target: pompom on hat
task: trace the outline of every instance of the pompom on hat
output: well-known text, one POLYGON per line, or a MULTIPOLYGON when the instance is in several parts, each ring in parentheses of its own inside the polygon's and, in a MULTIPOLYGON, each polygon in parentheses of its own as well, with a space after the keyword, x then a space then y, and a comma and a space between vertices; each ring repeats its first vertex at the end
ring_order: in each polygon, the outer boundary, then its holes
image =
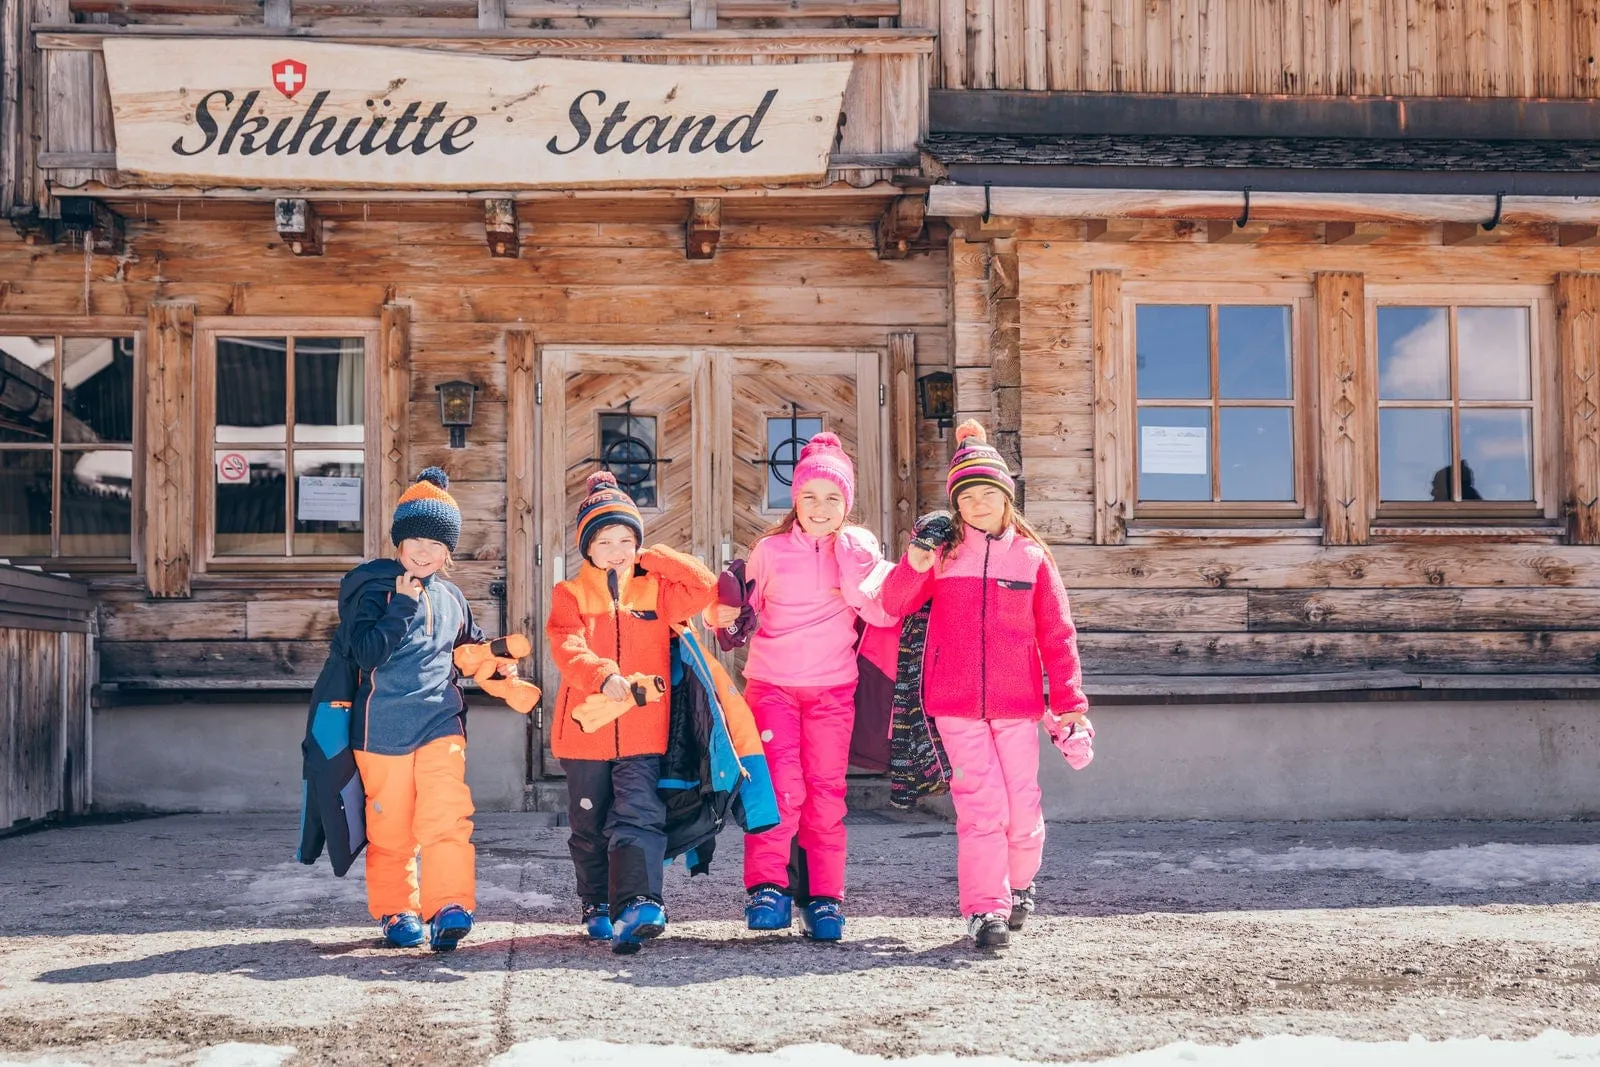
POLYGON ((994 447, 988 443, 985 430, 976 420, 968 419, 955 430, 956 448, 949 468, 947 491, 952 507, 956 507, 959 495, 966 489, 982 485, 991 485, 1001 489, 1013 503, 1016 496, 1016 486, 1006 461, 994 447))
POLYGON ((838 436, 830 432, 821 432, 814 435, 801 450, 799 459, 793 471, 792 487, 797 491, 807 482, 818 478, 830 481, 839 487, 844 497, 846 515, 853 511, 855 491, 855 474, 852 460, 844 450, 838 436))
POLYGON ((588 476, 588 494, 579 506, 577 513, 577 529, 580 552, 587 559, 590 543, 602 528, 612 525, 622 525, 632 530, 638 543, 643 545, 643 518, 631 497, 619 487, 615 477, 610 471, 602 470, 588 476))
POLYGON ((420 538, 442 542, 453 554, 459 541, 462 519, 459 507, 448 491, 449 477, 440 467, 428 467, 419 473, 417 479, 401 496, 391 522, 391 540, 397 548, 405 539, 420 538))

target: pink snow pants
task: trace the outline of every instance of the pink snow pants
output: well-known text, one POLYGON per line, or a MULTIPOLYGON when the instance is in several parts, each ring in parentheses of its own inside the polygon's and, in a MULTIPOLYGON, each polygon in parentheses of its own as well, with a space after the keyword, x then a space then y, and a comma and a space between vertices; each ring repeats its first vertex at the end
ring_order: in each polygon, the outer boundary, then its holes
POLYGON ((805 851, 812 897, 843 898, 848 834, 843 822, 846 811, 846 778, 854 716, 855 681, 831 687, 787 687, 751 680, 744 691, 762 740, 780 814, 779 826, 745 838, 744 880, 747 889, 765 883, 786 887, 793 840, 805 851))
POLYGON ((1012 888, 1030 887, 1040 866, 1045 836, 1041 791, 1038 781, 1039 752, 1038 723, 1031 720, 985 720, 939 717, 936 721, 952 769, 951 792, 956 814, 960 908, 963 917, 994 912, 1010 913, 1012 888))

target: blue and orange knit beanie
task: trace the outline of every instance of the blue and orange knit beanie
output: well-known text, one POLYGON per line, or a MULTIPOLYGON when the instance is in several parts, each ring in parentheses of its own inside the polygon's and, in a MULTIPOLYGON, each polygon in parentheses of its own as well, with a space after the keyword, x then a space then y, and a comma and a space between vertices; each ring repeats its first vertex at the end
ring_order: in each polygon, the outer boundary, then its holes
POLYGON ((580 552, 587 559, 590 543, 602 528, 612 525, 622 525, 632 530, 638 543, 643 544, 643 526, 641 514, 631 497, 620 488, 611 471, 602 470, 588 477, 588 494, 579 506, 577 514, 577 530, 580 552))
POLYGON ((1000 488, 1013 503, 1016 496, 1016 486, 1006 461, 994 447, 988 443, 984 429, 976 420, 968 419, 955 430, 956 448, 949 468, 947 491, 952 507, 957 507, 957 499, 963 490, 980 485, 990 485, 1000 488))
POLYGON ((456 550, 461 531, 462 516, 458 505, 448 492, 449 477, 440 467, 428 467, 418 474, 417 481, 402 493, 391 523, 391 540, 396 547, 409 538, 431 539, 443 543, 452 553, 456 550))

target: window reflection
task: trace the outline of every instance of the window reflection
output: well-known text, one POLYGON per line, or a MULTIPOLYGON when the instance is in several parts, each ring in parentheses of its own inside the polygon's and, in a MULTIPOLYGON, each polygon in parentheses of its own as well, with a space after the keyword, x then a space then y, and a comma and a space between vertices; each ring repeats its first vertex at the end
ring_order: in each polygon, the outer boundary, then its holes
POLYGON ((813 416, 786 416, 768 417, 766 421, 767 462, 766 490, 768 510, 786 511, 793 506, 793 473, 802 448, 809 439, 823 430, 823 419, 813 416))

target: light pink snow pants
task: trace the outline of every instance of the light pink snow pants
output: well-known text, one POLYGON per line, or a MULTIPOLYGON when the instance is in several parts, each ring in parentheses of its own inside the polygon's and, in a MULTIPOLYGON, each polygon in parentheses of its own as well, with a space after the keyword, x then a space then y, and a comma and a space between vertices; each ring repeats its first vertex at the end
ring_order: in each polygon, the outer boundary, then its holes
POLYGON ((1012 888, 1030 887, 1040 866, 1045 836, 1041 792, 1038 782, 1039 750, 1038 723, 1031 720, 985 720, 939 717, 936 721, 952 769, 951 792, 956 814, 960 908, 963 917, 996 912, 1010 914, 1012 888))
POLYGON ((786 687, 750 680, 744 694, 758 726, 780 813, 779 826, 745 838, 744 880, 747 889, 765 883, 789 885, 788 867, 795 838, 806 855, 811 896, 843 899, 847 848, 846 811, 846 778, 854 716, 855 681, 832 687, 786 687))

